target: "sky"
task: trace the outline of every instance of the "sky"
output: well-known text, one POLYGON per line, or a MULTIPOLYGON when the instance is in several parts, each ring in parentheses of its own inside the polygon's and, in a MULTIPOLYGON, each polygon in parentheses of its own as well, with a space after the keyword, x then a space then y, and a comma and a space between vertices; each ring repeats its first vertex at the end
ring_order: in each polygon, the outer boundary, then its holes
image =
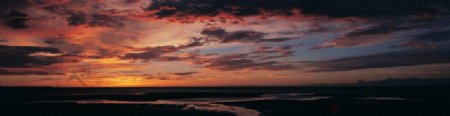
POLYGON ((0 8, 0 86, 41 86, 64 87, 159 87, 182 86, 294 86, 339 83, 354 83, 360 80, 370 81, 392 78, 442 78, 450 76, 450 2, 446 0, 1 0, 0 8))

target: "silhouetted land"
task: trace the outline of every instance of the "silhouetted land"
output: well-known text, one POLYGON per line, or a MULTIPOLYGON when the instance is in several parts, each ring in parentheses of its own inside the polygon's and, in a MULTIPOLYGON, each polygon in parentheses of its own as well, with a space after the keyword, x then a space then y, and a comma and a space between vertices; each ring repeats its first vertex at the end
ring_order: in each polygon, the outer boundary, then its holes
POLYGON ((210 115, 219 116, 231 116, 234 115, 229 113, 223 112, 213 112, 194 110, 184 110, 181 106, 165 105, 159 105, 137 104, 87 104, 65 103, 37 103, 33 104, 19 103, 13 104, 2 104, 0 107, 1 114, 5 116, 150 116, 212 116, 210 115))
POLYGON ((257 110, 263 114, 269 116, 297 116, 301 115, 308 116, 449 116, 450 112, 448 109, 450 102, 449 100, 443 100, 445 101, 437 100, 411 101, 383 100, 365 100, 349 99, 344 98, 340 99, 330 99, 311 101, 302 101, 280 100, 251 101, 246 102, 224 103, 224 104, 244 107, 257 110))
POLYGON ((241 101, 218 103, 222 104, 242 107, 259 111, 262 115, 271 116, 280 116, 289 115, 296 116, 300 115, 309 116, 411 116, 450 116, 450 110, 448 110, 450 103, 450 86, 443 85, 441 86, 355 86, 299 87, 216 87, 202 88, 198 87, 190 88, 51 88, 47 87, 35 88, 5 87, 0 88, 0 114, 6 116, 71 116, 98 115, 121 116, 125 115, 129 116, 170 115, 194 116, 209 115, 235 115, 228 112, 206 111, 187 109, 182 105, 146 104, 79 104, 72 101, 87 100, 108 100, 131 101, 148 101, 191 98, 234 98, 257 97, 269 94, 300 93, 306 93, 303 97, 328 96, 328 99, 306 100, 295 100, 277 99, 250 101, 241 101))

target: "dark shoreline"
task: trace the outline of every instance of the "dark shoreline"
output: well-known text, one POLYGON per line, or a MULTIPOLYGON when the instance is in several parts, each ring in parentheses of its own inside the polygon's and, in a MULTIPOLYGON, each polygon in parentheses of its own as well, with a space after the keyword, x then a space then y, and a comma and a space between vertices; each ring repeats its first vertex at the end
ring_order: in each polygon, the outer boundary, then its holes
POLYGON ((267 116, 296 116, 300 115, 311 116, 449 116, 450 112, 447 107, 450 106, 450 100, 444 101, 412 101, 390 100, 366 100, 344 99, 323 99, 325 100, 305 101, 279 100, 249 101, 245 102, 240 102, 224 103, 222 104, 244 107, 256 110, 267 116))
POLYGON ((181 88, 71 88, 30 88, 16 87, 10 88, 0 87, 0 114, 7 114, 7 116, 24 116, 28 115, 43 116, 52 116, 65 115, 70 116, 93 115, 104 115, 119 116, 128 115, 132 116, 151 115, 177 115, 196 116, 209 115, 220 116, 235 115, 228 112, 224 112, 204 111, 192 109, 184 109, 184 105, 173 105, 137 103, 129 104, 101 104, 97 103, 81 104, 74 102, 81 100, 107 100, 130 101, 149 101, 192 98, 235 98, 258 97, 270 94, 278 94, 301 93, 303 97, 330 96, 330 98, 314 100, 267 100, 224 102, 219 104, 235 106, 256 110, 266 116, 287 116, 291 115, 295 116, 299 115, 316 116, 398 116, 406 115, 409 116, 450 116, 450 110, 447 110, 450 105, 450 86, 421 86, 381 87, 337 86, 335 87, 245 87, 181 88), (394 98, 385 100, 381 99, 364 99, 369 97, 394 98))
POLYGON ((18 101, 25 100, 23 101, 38 100, 59 100, 82 99, 82 100, 97 99, 126 100, 132 100, 136 101, 143 100, 174 99, 208 97, 253 97, 265 94, 278 93, 313 93, 320 96, 351 97, 401 97, 424 98, 430 98, 434 99, 443 98, 443 99, 450 98, 450 86, 382 86, 384 87, 375 86, 377 87, 341 86, 330 87, 325 87, 222 87, 202 88, 198 87, 175 88, 171 87, 167 88, 90 88, 51 88, 43 87, 45 88, 37 87, 38 88, 30 87, 0 87, 0 101, 18 101))
POLYGON ((87 104, 65 103, 40 103, 36 104, 18 103, 12 104, 0 104, 0 113, 5 116, 91 116, 95 115, 100 116, 147 116, 151 115, 158 116, 165 116, 163 115, 172 116, 233 116, 233 114, 226 112, 216 112, 196 110, 183 109, 183 106, 169 105, 160 105, 138 104, 87 104))

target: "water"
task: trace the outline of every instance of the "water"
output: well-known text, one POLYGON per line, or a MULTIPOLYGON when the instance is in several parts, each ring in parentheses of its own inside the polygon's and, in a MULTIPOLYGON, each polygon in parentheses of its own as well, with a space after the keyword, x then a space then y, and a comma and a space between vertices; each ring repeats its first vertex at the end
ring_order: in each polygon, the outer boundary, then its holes
POLYGON ((242 97, 220 98, 195 98, 177 99, 167 100, 145 101, 130 101, 108 100, 80 100, 76 101, 72 100, 60 101, 50 101, 28 102, 29 103, 53 103, 64 102, 66 103, 71 102, 81 104, 153 104, 176 105, 180 105, 184 107, 184 109, 195 110, 199 110, 221 112, 227 112, 235 114, 238 116, 259 116, 261 113, 256 110, 243 107, 234 106, 221 104, 219 103, 234 102, 259 101, 260 100, 294 100, 307 101, 312 100, 327 99, 332 97, 326 96, 314 96, 314 93, 281 93, 277 94, 265 94, 258 97, 242 97))

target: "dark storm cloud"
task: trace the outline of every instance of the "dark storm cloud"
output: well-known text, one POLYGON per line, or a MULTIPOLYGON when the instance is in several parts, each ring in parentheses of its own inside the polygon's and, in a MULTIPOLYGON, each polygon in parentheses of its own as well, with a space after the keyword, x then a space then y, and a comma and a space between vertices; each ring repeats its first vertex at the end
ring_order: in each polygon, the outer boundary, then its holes
MULTIPOLYGON (((387 41, 398 39, 402 39, 402 37, 395 37, 396 33, 405 33, 412 32, 407 36, 415 39, 413 40, 401 40, 406 42, 401 43, 407 43, 410 41, 418 43, 419 42, 442 42, 448 40, 448 36, 447 32, 450 25, 450 15, 446 16, 422 15, 415 15, 417 16, 398 17, 392 18, 388 18, 381 20, 369 20, 374 25, 367 28, 359 29, 342 36, 335 38, 324 43, 320 45, 314 47, 311 49, 318 49, 336 47, 345 47, 367 45, 374 45, 383 43, 387 41), (411 34, 418 30, 428 32, 423 34, 411 34)), ((398 46, 403 46, 402 44, 398 46)))
MULTIPOLYGON (((450 25, 448 18, 450 14, 449 10, 450 6, 450 1, 442 0, 349 0, 259 0, 255 1, 229 0, 156 0, 146 9, 155 13, 159 18, 172 17, 182 20, 187 17, 205 16, 210 17, 218 16, 222 13, 228 14, 235 17, 268 15, 269 16, 277 15, 286 16, 293 16, 293 10, 300 9, 300 13, 306 16, 326 16, 335 19, 352 17, 361 20, 365 20, 371 27, 359 29, 342 36, 329 41, 321 45, 315 46, 311 49, 318 49, 336 47, 344 47, 379 44, 398 38, 389 37, 390 34, 403 31, 410 31, 418 29, 438 29, 450 25)), ((216 41, 223 42, 279 42, 289 40, 293 38, 271 39, 264 39, 265 33, 248 30, 232 32, 228 32, 221 28, 208 28, 201 33, 210 37, 215 37, 216 41)), ((317 30, 320 32, 325 32, 330 30, 317 30)), ((196 20, 203 20, 202 17, 196 20)))
POLYGON ((277 38, 263 39, 258 40, 258 42, 282 42, 292 40, 297 38, 293 37, 280 37, 282 38, 277 38))
POLYGON ((208 36, 210 38, 205 38, 206 40, 205 39, 206 42, 211 41, 217 41, 222 43, 235 42, 281 42, 293 39, 294 38, 265 38, 265 36, 269 34, 266 33, 249 30, 242 30, 238 31, 228 32, 224 29, 216 27, 211 27, 213 28, 207 28, 202 31, 201 34, 208 36))
POLYGON ((388 47, 392 48, 396 48, 407 47, 411 47, 419 49, 435 49, 437 48, 437 44, 433 43, 424 42, 418 41, 412 41, 408 42, 405 42, 398 45, 393 45, 388 47))
POLYGON ((450 30, 440 30, 436 31, 433 31, 419 35, 415 37, 414 36, 414 40, 418 41, 429 42, 442 42, 449 41, 450 39, 450 30))
POLYGON ((177 48, 172 46, 161 46, 157 47, 147 48, 148 49, 144 52, 138 53, 129 53, 127 54, 122 58, 127 59, 137 59, 148 60, 158 58, 165 53, 169 53, 172 52, 177 51, 177 48))
POLYGON ((58 49, 54 48, 44 47, 24 46, 6 46, 0 45, 0 62, 1 60, 0 67, 3 68, 24 68, 29 67, 46 66, 51 65, 57 63, 63 62, 64 61, 56 57, 44 56, 34 56, 31 54, 40 52, 51 53, 61 53, 58 49))
POLYGON ((29 16, 28 15, 28 14, 21 12, 13 10, 11 11, 5 16, 3 16, 4 24, 9 27, 15 29, 25 29, 29 27, 25 24, 28 20, 30 20, 29 16))
POLYGON ((87 21, 86 21, 88 17, 86 16, 88 15, 83 12, 72 12, 67 18, 68 25, 75 25, 73 26, 79 25, 86 24, 87 21))
POLYGON ((295 66, 288 64, 280 64, 279 62, 275 61, 257 62, 250 59, 227 59, 220 58, 216 59, 212 59, 209 63, 209 64, 205 66, 205 68, 216 69, 216 70, 227 71, 233 71, 246 69, 253 70, 269 70, 273 71, 284 70, 288 70, 293 69, 296 67, 295 66))
POLYGON ((88 24, 91 26, 98 26, 115 27, 125 27, 125 25, 122 21, 126 19, 124 17, 112 16, 96 14, 92 15, 90 15, 90 18, 92 18, 88 20, 88 24))
MULTIPOLYGON (((224 55, 217 57, 207 57, 208 55, 200 57, 199 58, 199 54, 189 54, 189 56, 182 57, 176 56, 168 56, 164 54, 166 54, 193 47, 203 45, 204 42, 203 39, 193 38, 189 44, 187 44, 175 47, 176 46, 162 46, 145 48, 137 49, 139 51, 145 51, 143 52, 133 53, 129 53, 123 56, 122 59, 140 60, 149 61, 147 60, 162 61, 185 61, 187 60, 195 64, 200 65, 206 68, 225 71, 246 70, 288 70, 295 69, 296 66, 289 64, 282 63, 278 61, 269 61, 269 60, 294 56, 295 52, 291 49, 295 46, 290 46, 268 47, 264 47, 258 48, 246 54, 236 54, 224 55)), ((202 34, 213 36, 215 36, 221 39, 228 37, 228 35, 234 35, 228 33, 224 31, 219 31, 222 29, 213 30, 203 31, 202 34)), ((241 36, 233 36, 239 38, 241 36)))
POLYGON ((212 37, 218 41, 219 41, 223 43, 232 42, 242 42, 257 41, 261 39, 263 39, 264 36, 268 34, 265 33, 247 30, 242 31, 226 32, 224 29, 215 27, 217 28, 209 28, 205 29, 200 33, 207 36, 212 37))
POLYGON ((226 55, 215 58, 204 58, 194 59, 196 60, 192 63, 197 64, 204 66, 202 67, 212 69, 216 70, 227 71, 248 70, 268 70, 272 71, 285 70, 291 70, 296 68, 296 66, 289 64, 282 63, 277 61, 257 61, 253 60, 250 58, 248 58, 248 54, 232 54, 230 55, 226 55))
MULTIPOLYGON (((81 45, 70 42, 68 38, 61 37, 58 37, 54 38, 48 38, 42 41, 44 42, 44 43, 49 45, 50 46, 57 48, 63 52, 71 54, 75 54, 80 53, 83 51, 83 46, 81 45)), ((100 55, 105 55, 103 54, 97 54, 100 55)))
POLYGON ((181 72, 179 73, 170 73, 172 74, 182 76, 186 75, 190 75, 195 74, 200 72, 181 72))
POLYGON ((377 24, 369 28, 358 30, 347 35, 350 36, 368 35, 379 34, 390 34, 394 32, 411 30, 414 29, 440 29, 450 25, 449 20, 450 22, 450 13, 446 13, 448 14, 435 15, 429 14, 421 14, 406 16, 402 16, 386 18, 382 20, 374 19, 376 20, 371 20, 372 22, 376 22, 377 24))
POLYGON ((373 45, 383 43, 391 40, 395 38, 390 37, 385 34, 380 34, 382 35, 371 35, 353 36, 346 36, 333 39, 319 45, 315 46, 310 49, 314 50, 317 49, 330 48, 349 47, 354 46, 373 45))
MULTIPOLYGON (((203 66, 203 68, 225 71, 250 70, 268 70, 272 71, 287 70, 291 70, 297 68, 295 65, 283 63, 278 61, 269 61, 273 59, 289 57, 294 56, 295 51, 291 50, 292 46, 283 46, 271 48, 263 49, 263 48, 255 50, 247 54, 236 54, 224 55, 216 57, 199 57, 199 54, 190 54, 186 57, 170 56, 163 55, 165 54, 177 51, 184 48, 182 46, 178 47, 168 46, 161 46, 159 47, 145 48, 145 52, 135 53, 129 53, 122 57, 124 59, 141 60, 148 61, 146 60, 163 61, 189 61, 195 64, 203 66)), ((198 72, 190 72, 188 73, 172 73, 175 75, 190 75, 198 72)))
POLYGON ((144 79, 151 80, 185 80, 191 78, 202 78, 200 77, 192 77, 191 75, 196 73, 200 73, 198 72, 187 72, 185 73, 178 73, 180 74, 174 73, 165 73, 149 74, 143 74, 129 75, 126 76, 133 76, 144 77, 144 79))
MULTIPOLYGON (((272 59, 281 58, 291 57, 295 55, 295 52, 292 48, 295 46, 291 46, 285 45, 286 46, 272 47, 263 46, 265 47, 259 47, 250 53, 252 55, 251 58, 259 60, 268 60, 272 59)), ((295 47, 297 47, 296 45, 295 47)))
POLYGON ((382 22, 372 27, 365 29, 356 31, 349 34, 346 36, 361 36, 365 35, 382 34, 389 34, 396 31, 400 31, 405 30, 412 29, 414 28, 407 24, 404 24, 404 22, 408 22, 406 21, 400 21, 402 22, 396 21, 391 21, 387 22, 382 22), (402 25, 399 25, 399 23, 403 23, 402 25))
POLYGON ((232 0, 154 0, 152 4, 146 9, 152 11, 157 11, 156 15, 160 17, 176 16, 181 17, 186 15, 201 16, 215 16, 222 12, 236 16, 248 16, 261 14, 261 11, 271 12, 276 15, 292 16, 292 9, 299 9, 303 14, 312 15, 323 15, 331 17, 363 17, 378 18, 384 16, 394 16, 407 15, 419 13, 423 13, 438 14, 445 13, 445 10, 450 7, 450 2, 445 0, 365 0, 297 0, 256 0, 252 1, 232 0))
POLYGON ((176 46, 161 46, 144 48, 136 49, 137 48, 133 48, 131 49, 135 49, 138 51, 143 51, 145 52, 134 53, 130 53, 126 54, 121 58, 123 59, 142 60, 152 60, 171 61, 176 61, 185 59, 187 58, 183 58, 175 56, 162 56, 165 54, 175 52, 180 50, 194 47, 201 46, 203 45, 203 42, 199 42, 201 41, 201 39, 195 38, 190 38, 190 42, 184 45, 176 46))
POLYGON ((1 21, 7 26, 14 29, 24 29, 28 28, 28 25, 25 24, 30 18, 27 13, 23 12, 22 10, 30 6, 30 4, 26 1, 28 0, 3 0, 1 1, 0 2, 0 17, 2 18, 1 21))
POLYGON ((12 69, 8 69, 0 68, 0 75, 61 75, 65 74, 61 71, 45 69, 16 69, 18 68, 12 69))
POLYGON ((2 15, 7 13, 11 11, 12 10, 18 10, 28 6, 29 5, 31 5, 26 1, 28 0, 2 0, 0 3, 0 14, 2 14, 2 15))
POLYGON ((210 36, 223 38, 224 37, 227 35, 227 31, 226 33, 225 29, 219 28, 208 28, 204 29, 201 33, 201 34, 210 36))
POLYGON ((76 26, 79 25, 83 25, 85 24, 91 26, 97 26, 112 27, 116 27, 118 28, 125 27, 125 25, 122 21, 126 18, 115 16, 101 15, 99 14, 89 15, 85 13, 81 12, 77 12, 72 14, 71 14, 67 17, 68 25, 76 26))
POLYGON ((159 61, 180 61, 195 58, 195 54, 188 54, 191 55, 186 57, 172 56, 166 56, 163 54, 170 53, 172 52, 164 52, 158 51, 155 49, 156 50, 151 50, 143 52, 137 53, 129 53, 122 57, 122 59, 133 60, 142 60, 146 61, 150 60, 159 61))
POLYGON ((74 26, 81 25, 97 26, 112 27, 116 27, 118 28, 123 27, 126 25, 122 22, 127 18, 119 16, 114 16, 99 14, 93 13, 95 14, 90 14, 83 11, 82 11, 71 9, 64 5, 52 5, 50 6, 44 7, 44 9, 50 12, 56 13, 66 17, 66 18, 68 25, 74 26))
POLYGON ((377 68, 383 68, 405 66, 409 66, 430 64, 445 63, 450 63, 450 50, 448 49, 431 50, 427 49, 411 50, 392 52, 370 55, 345 58, 331 60, 325 61, 319 61, 305 62, 303 70, 309 72, 316 72, 337 71, 345 71, 362 69, 377 68))
POLYGON ((433 30, 420 34, 418 34, 411 37, 414 38, 406 42, 402 42, 402 43, 398 45, 394 45, 390 46, 391 48, 406 47, 425 48, 429 48, 434 49, 438 47, 443 47, 448 45, 445 45, 445 42, 450 42, 450 30, 448 29, 435 29, 437 30, 433 30), (442 44, 443 42, 444 44, 444 45, 442 44))
POLYGON ((184 58, 176 56, 162 56, 165 54, 174 52, 179 51, 179 50, 197 46, 199 45, 195 43, 191 43, 191 44, 184 45, 176 47, 172 46, 160 46, 156 47, 144 48, 144 52, 135 53, 131 53, 125 54, 122 58, 122 59, 139 60, 149 60, 168 61, 176 61, 188 59, 191 57, 184 57, 184 58))
POLYGON ((125 0, 122 2, 129 4, 136 3, 140 1, 141 0, 125 0))
POLYGON ((325 2, 320 0, 304 0, 306 1, 299 2, 302 13, 309 14, 314 14, 325 15, 331 17, 364 17, 377 18, 387 16, 391 16, 395 17, 405 15, 409 15, 418 13, 422 13, 439 14, 446 13, 446 9, 450 7, 450 2, 445 0, 391 0, 348 0, 326 0, 325 2))
POLYGON ((260 39, 265 35, 267 34, 265 33, 253 31, 238 31, 230 33, 227 37, 223 38, 222 42, 226 43, 227 42, 244 41, 244 42, 247 41, 255 41, 260 39))
POLYGON ((129 75, 132 76, 141 76, 148 80, 176 80, 174 79, 173 79, 166 75, 164 75, 160 73, 156 74, 147 74, 133 75, 129 75))

